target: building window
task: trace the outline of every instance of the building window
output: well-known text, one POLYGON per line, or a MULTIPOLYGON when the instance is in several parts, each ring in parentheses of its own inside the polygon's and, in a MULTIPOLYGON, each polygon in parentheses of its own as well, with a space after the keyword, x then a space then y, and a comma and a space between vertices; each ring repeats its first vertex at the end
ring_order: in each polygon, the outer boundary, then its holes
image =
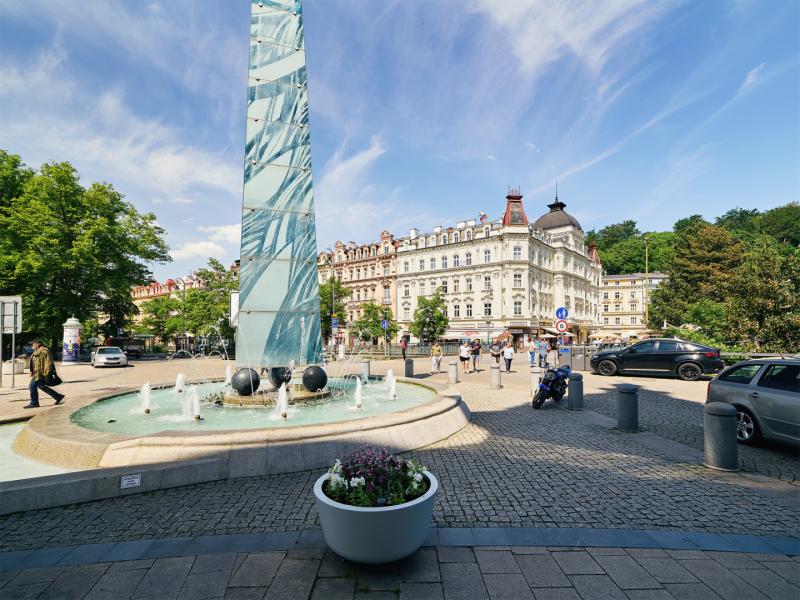
POLYGON ((522 315, 522 302, 520 301, 514 301, 513 306, 513 315, 518 316, 522 315))
POLYGON ((423 281, 419 283, 419 295, 421 296, 425 296, 426 290, 425 282, 423 281))
POLYGON ((453 306, 453 316, 456 318, 460 318, 460 305, 457 304, 453 306))
POLYGON ((615 304, 614 307, 614 311, 617 312, 621 311, 621 305, 619 304, 615 304))
POLYGON ((521 260, 522 256, 522 250, 520 246, 515 246, 513 249, 513 259, 516 260, 521 260))
POLYGON ((405 320, 408 320, 410 315, 410 308, 408 307, 404 307, 403 310, 403 316, 405 320))
POLYGON ((442 269, 446 269, 448 266, 448 260, 447 256, 442 256, 441 259, 441 267, 442 269))
POLYGON ((513 287, 516 288, 521 288, 522 286, 522 274, 516 272, 513 276, 513 287))
POLYGON ((609 323, 609 319, 608 317, 604 317, 603 321, 605 325, 608 325, 609 323))
POLYGON ((632 291, 630 293, 630 298, 633 299, 636 297, 636 292, 632 291))
POLYGON ((352 280, 354 279, 354 272, 351 268, 349 271, 349 279, 352 280))
POLYGON ((383 298, 384 302, 389 302, 390 300, 390 286, 384 286, 383 289, 383 298))
POLYGON ((620 299, 620 292, 615 292, 614 297, 614 299, 620 299))
POLYGON ((470 278, 466 278, 466 290, 467 292, 471 292, 473 290, 472 279, 470 278))
POLYGON ((491 250, 487 249, 485 250, 484 251, 484 262, 487 263, 491 262, 491 250))
POLYGON ((620 281, 618 280, 616 280, 615 283, 615 285, 619 286, 620 285, 620 281))
POLYGON ((374 278, 376 274, 376 270, 375 266, 372 266, 370 272, 371 279, 372 278, 374 278))
POLYGON ((460 242, 460 232, 455 232, 454 235, 454 242, 456 243, 460 242))
POLYGON ((610 311, 609 310, 609 305, 604 305, 603 307, 603 311, 606 312, 610 311))
POLYGON ((465 256, 465 265, 467 266, 471 266, 472 264, 472 257, 471 253, 467 252, 465 256))
POLYGON ((455 267, 459 267, 460 265, 460 256, 457 254, 453 256, 453 266, 455 267))
POLYGON ((404 261, 404 273, 409 273, 410 269, 410 266, 408 261, 404 261))
POLYGON ((405 285, 404 288, 404 292, 403 296, 406 297, 410 297, 410 289, 408 285, 405 285))
POLYGON ((469 229, 466 233, 466 240, 468 241, 472 240, 472 231, 470 230, 469 229))
POLYGON ((384 277, 388 277, 390 274, 390 269, 389 265, 384 265, 383 270, 383 275, 384 277))
POLYGON ((442 312, 443 316, 448 317, 448 310, 447 306, 443 306, 442 308, 442 312))
POLYGON ((460 292, 460 279, 457 278, 453 280, 453 292, 456 293, 460 292))
POLYGON ((466 304, 465 309, 466 317, 471 317, 473 316, 472 311, 472 304, 466 304))
POLYGON ((486 237, 488 238, 490 234, 490 227, 485 227, 484 230, 484 237, 486 237))
POLYGON ((385 254, 389 254, 389 246, 384 246, 383 249, 383 253, 385 254))
POLYGON ((491 280, 491 276, 485 276, 484 279, 484 290, 490 290, 492 289, 491 280))
POLYGON ((604 299, 608 299, 609 297, 609 293, 604 291, 603 296, 604 299))
POLYGON ((447 244, 447 235, 443 235, 441 238, 441 243, 444 244, 442 245, 447 244))
POLYGON ((631 317, 631 323, 632 325, 636 325, 638 321, 638 318, 636 317, 631 317))
POLYGON ((635 303, 630 305, 630 309, 632 312, 636 312, 638 307, 639 306, 635 303))
POLYGON ((619 317, 615 317, 615 324, 619 325, 620 323, 621 325, 621 318, 619 317))
POLYGON ((430 268, 431 270, 435 270, 436 268, 436 260, 435 258, 431 258, 430 261, 430 268))
POLYGON ((356 300, 359 301, 361 300, 361 294, 360 290, 357 290, 356 295, 356 300))
POLYGON ((425 264, 423 259, 420 259, 419 262, 419 271, 424 271, 424 264, 425 264))
POLYGON ((491 316, 492 312, 492 304, 490 303, 484 303, 484 316, 491 316))
POLYGON ((432 235, 429 239, 429 246, 432 247, 436 245, 436 237, 432 235))
POLYGON ((448 284, 447 280, 442 280, 441 283, 440 287, 443 294, 447 294, 448 292, 448 284))

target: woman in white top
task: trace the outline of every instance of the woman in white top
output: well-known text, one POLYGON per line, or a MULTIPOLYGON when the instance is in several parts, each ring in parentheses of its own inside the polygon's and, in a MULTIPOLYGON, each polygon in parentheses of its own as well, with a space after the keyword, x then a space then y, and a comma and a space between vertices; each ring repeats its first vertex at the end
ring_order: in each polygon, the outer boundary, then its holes
POLYGON ((506 346, 503 350, 503 356, 506 368, 506 372, 510 374, 510 369, 512 360, 514 355, 514 350, 512 342, 508 342, 506 346))
POLYGON ((463 343, 459 348, 459 357, 465 374, 468 373, 468 367, 471 353, 471 349, 466 340, 465 339, 463 343))
POLYGON ((529 366, 532 367, 535 365, 535 360, 537 348, 536 342, 531 337, 527 342, 525 346, 527 351, 529 355, 529 366))

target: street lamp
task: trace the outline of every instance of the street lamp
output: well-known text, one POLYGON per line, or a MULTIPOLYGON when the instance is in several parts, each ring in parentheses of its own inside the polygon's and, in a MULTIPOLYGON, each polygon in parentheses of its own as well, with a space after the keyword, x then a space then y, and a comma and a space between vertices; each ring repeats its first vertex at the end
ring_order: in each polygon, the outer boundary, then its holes
POLYGON ((182 323, 183 337, 184 351, 187 344, 186 327, 185 321, 186 311, 186 284, 184 280, 180 277, 175 279, 176 286, 179 286, 178 281, 182 286, 182 323))
POLYGON ((645 328, 649 327, 649 301, 648 297, 649 289, 649 260, 648 245, 649 239, 647 235, 643 235, 643 239, 645 248, 645 268, 644 291, 645 317, 645 328))

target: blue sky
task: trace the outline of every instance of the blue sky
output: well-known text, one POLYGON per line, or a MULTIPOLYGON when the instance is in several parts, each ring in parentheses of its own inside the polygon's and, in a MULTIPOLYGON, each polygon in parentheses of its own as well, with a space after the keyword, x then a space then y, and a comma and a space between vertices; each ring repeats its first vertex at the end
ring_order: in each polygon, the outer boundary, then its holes
MULTIPOLYGON (((506 2, 490 0, 305 0, 306 38, 319 247, 331 245, 336 239, 368 241, 384 228, 403 236, 412 225, 424 229, 476 216, 481 209, 493 217, 502 213, 507 186, 520 186, 530 219, 545 211, 558 179, 559 195, 586 230, 630 218, 646 230, 666 230, 679 218, 698 212, 710 219, 736 206, 767 208, 800 199, 800 4, 794 0, 667 2, 649 0, 506 2)), ((237 257, 241 199, 249 7, 248 1, 62 2, 2 0, 0 10, 0 147, 19 154, 33 167, 49 159, 68 160, 78 168, 84 181, 108 180, 142 211, 154 211, 167 232, 175 262, 153 268, 160 280, 202 266, 210 254, 228 262, 237 257)))

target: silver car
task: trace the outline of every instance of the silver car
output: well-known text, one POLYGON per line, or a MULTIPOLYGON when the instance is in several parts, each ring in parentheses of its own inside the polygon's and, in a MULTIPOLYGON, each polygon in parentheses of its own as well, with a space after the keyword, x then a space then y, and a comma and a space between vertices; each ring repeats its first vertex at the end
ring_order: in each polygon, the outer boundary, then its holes
POLYGON ((736 407, 738 414, 737 440, 744 444, 754 443, 763 437, 793 443, 800 443, 800 359, 760 359, 741 362, 724 370, 708 384, 707 402, 726 402, 736 407))
POLYGON ((91 356, 91 363, 93 367, 112 366, 127 366, 128 362, 127 355, 118 347, 107 346, 98 348, 91 356))

